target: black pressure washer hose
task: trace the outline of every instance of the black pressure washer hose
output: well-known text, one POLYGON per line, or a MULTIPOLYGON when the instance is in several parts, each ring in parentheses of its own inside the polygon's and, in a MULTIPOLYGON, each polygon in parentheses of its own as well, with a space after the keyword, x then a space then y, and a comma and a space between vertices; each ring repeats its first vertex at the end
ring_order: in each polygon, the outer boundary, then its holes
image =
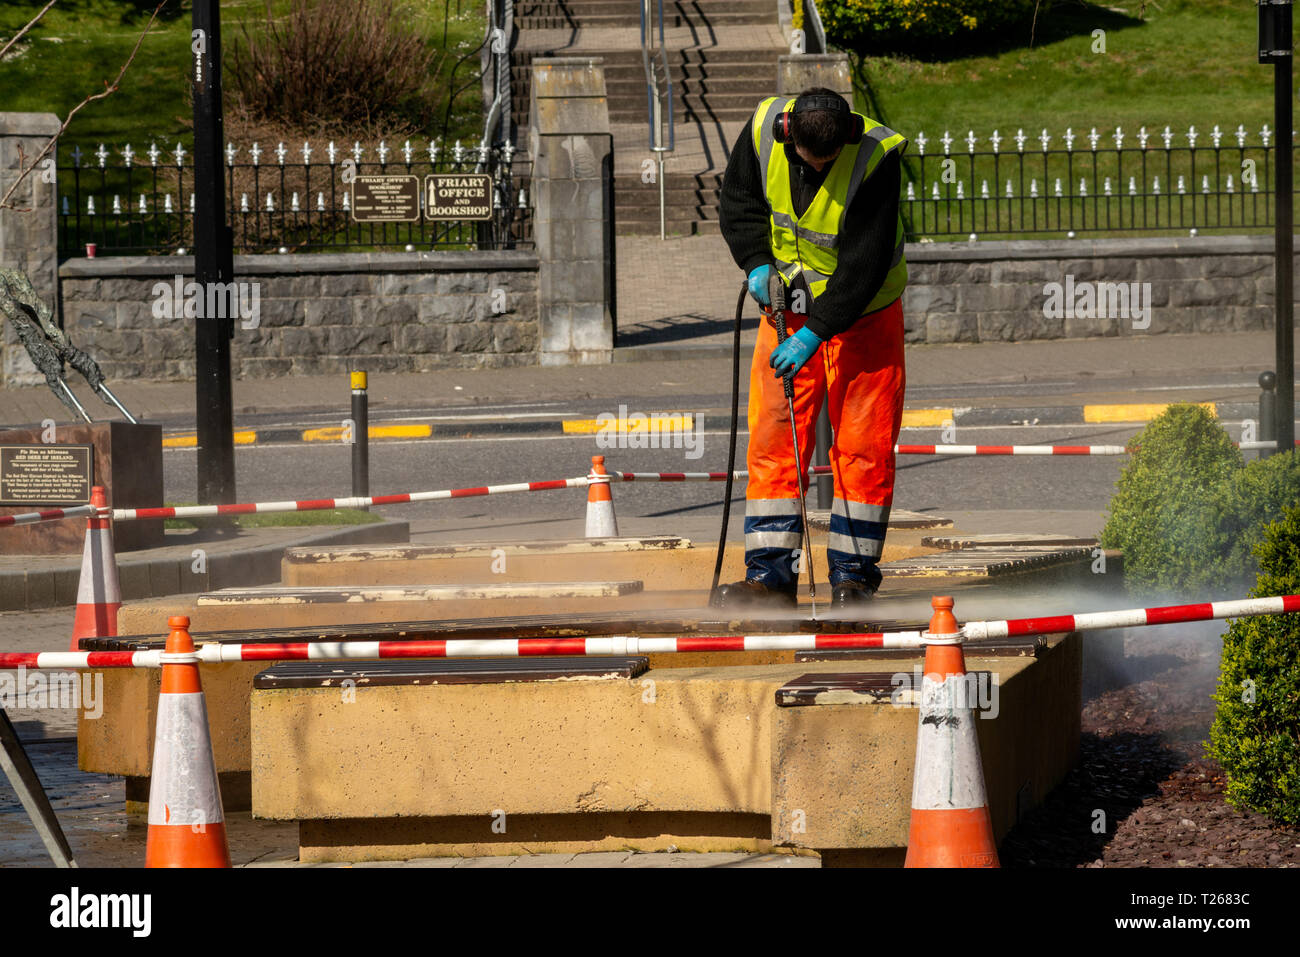
POLYGON ((720 536, 710 595, 710 604, 715 600, 724 559, 734 478, 734 471, 738 429, 738 417, 742 314, 748 292, 748 281, 742 281, 735 312, 733 359, 731 424, 720 536))

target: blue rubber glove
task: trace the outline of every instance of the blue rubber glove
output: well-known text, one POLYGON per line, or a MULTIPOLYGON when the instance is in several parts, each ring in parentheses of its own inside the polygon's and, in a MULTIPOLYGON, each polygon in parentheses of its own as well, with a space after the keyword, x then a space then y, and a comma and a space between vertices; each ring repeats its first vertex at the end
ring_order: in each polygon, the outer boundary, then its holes
POLYGON ((804 326, 790 336, 770 354, 769 364, 775 371, 776 378, 780 378, 789 373, 797 373, 802 367, 816 352, 823 340, 804 326))
POLYGON ((748 290, 751 296, 761 305, 770 306, 770 299, 768 289, 770 276, 772 269, 771 264, 765 264, 756 268, 749 273, 747 278, 748 290))

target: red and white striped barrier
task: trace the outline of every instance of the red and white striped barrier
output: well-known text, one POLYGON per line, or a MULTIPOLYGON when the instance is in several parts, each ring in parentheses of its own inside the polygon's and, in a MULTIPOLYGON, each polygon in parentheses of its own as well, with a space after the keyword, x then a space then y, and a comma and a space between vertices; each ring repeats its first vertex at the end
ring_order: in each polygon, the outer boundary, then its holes
POLYGON ((1192 622, 1258 615, 1271 615, 1300 612, 1300 595, 1268 597, 1068 615, 995 621, 969 622, 964 627, 965 639, 976 640, 1070 632, 1192 622))
POLYGON ((374 496, 215 505, 183 506, 112 510, 112 519, 117 522, 151 519, 211 517, 225 515, 359 508, 374 506, 404 504, 511 493, 587 487, 588 477, 577 478, 374 496))
POLYGON ((896 454, 907 455, 990 456, 1113 456, 1124 455, 1128 451, 1125 446, 1113 445, 970 445, 940 444, 936 445, 900 444, 895 447, 896 454))
MULTIPOLYGON (((892 633, 658 637, 612 636, 565 638, 473 639, 445 639, 422 641, 368 641, 226 644, 200 644, 197 653, 201 662, 210 664, 252 661, 444 658, 477 657, 507 658, 549 656, 614 656, 700 652, 904 648, 922 648, 921 632, 896 632, 892 633)), ((100 668, 159 667, 162 651, 0 653, 0 668, 100 668)))
POLYGON ((68 508, 56 508, 27 513, 22 513, 0 516, 0 528, 39 523, 70 518, 89 517, 97 516, 99 509, 93 505, 85 505, 68 508))
MULTIPOLYGON (((369 641, 225 644, 207 643, 198 648, 199 661, 211 664, 242 661, 477 657, 602 656, 704 652, 902 648, 920 648, 926 644, 924 634, 913 630, 887 633, 661 637, 607 636, 579 638, 449 639, 422 641, 369 641)), ((967 622, 962 629, 964 641, 1040 635, 1300 612, 1300 594, 1294 595, 1022 619, 967 622)), ((160 667, 161 650, 107 652, 46 652, 0 653, 0 668, 103 668, 160 667)))
MULTIPOLYGON (((593 483, 590 475, 574 478, 363 497, 352 497, 271 502, 127 509, 112 509, 111 516, 115 522, 177 518, 198 518, 230 515, 356 508, 414 503, 501 494, 587 487, 593 483)), ((1123 445, 933 445, 901 444, 894 447, 898 455, 974 456, 1120 456, 1130 451, 1123 445)), ((727 472, 636 472, 610 471, 610 479, 625 482, 717 482, 726 480, 727 472)), ((0 528, 97 515, 95 506, 88 505, 0 516, 0 528)), ((1277 444, 1268 440, 1236 443, 1243 450, 1273 449, 1277 444)), ((813 466, 807 471, 811 475, 831 474, 831 466, 813 466)), ((747 470, 737 470, 732 477, 744 480, 748 475, 747 470)))

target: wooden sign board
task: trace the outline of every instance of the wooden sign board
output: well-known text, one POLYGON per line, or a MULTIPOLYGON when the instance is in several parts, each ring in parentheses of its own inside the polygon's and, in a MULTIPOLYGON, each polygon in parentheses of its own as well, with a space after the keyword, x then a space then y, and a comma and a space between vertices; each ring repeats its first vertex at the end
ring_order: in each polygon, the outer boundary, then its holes
POLYGON ((420 219, 420 194, 418 177, 414 175, 357 175, 351 186, 352 219, 357 222, 414 222, 420 219))
POLYGON ((493 205, 492 201, 493 189, 492 176, 485 174, 432 174, 425 178, 425 218, 432 221, 445 220, 488 220, 492 218, 493 205))

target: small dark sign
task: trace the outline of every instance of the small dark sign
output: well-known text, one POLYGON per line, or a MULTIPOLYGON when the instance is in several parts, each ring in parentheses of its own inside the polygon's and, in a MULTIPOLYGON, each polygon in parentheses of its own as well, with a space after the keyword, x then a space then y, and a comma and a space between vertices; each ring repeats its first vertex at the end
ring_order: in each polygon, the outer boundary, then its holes
POLYGON ((420 201, 418 177, 414 175, 357 175, 351 185, 352 218, 358 222, 414 222, 420 219, 420 201))
POLYGON ((46 505, 55 506, 89 504, 93 479, 93 447, 89 445, 42 444, 38 445, 0 445, 0 505, 46 505))
POLYGON ((425 216, 427 220, 490 220, 492 216, 492 176, 485 174, 434 174, 426 177, 426 193, 425 216))

